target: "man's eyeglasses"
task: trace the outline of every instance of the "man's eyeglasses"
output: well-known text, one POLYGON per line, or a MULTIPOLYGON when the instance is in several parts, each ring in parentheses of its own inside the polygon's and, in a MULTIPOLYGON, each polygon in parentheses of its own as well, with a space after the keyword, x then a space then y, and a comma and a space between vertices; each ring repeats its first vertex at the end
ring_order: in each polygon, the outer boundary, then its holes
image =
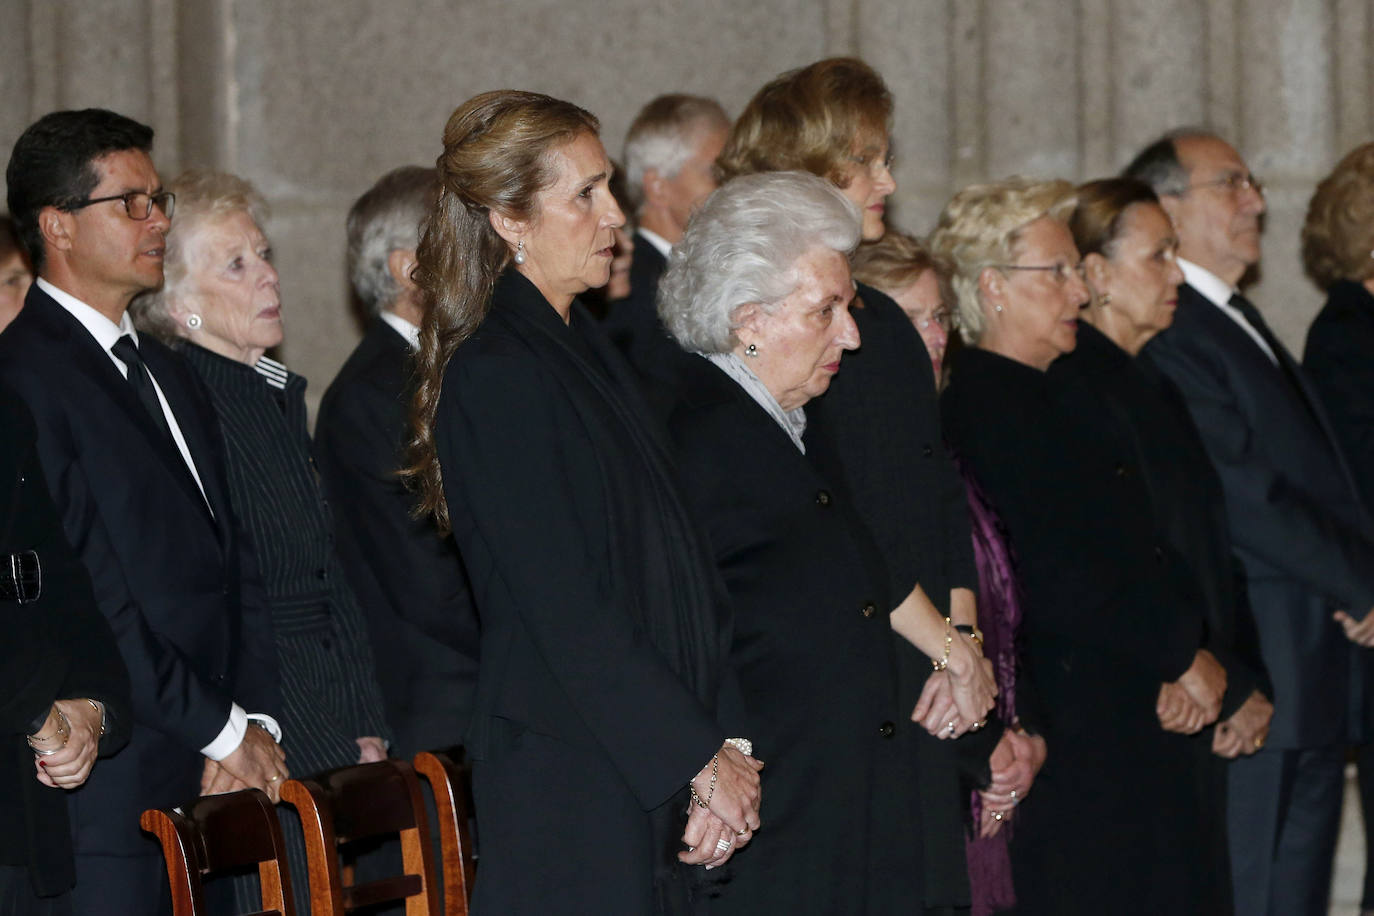
POLYGON ((175 194, 165 191, 154 194, 136 191, 123 194, 94 198, 88 198, 60 208, 70 212, 103 202, 118 200, 122 202, 129 218, 138 221, 146 220, 151 216, 152 206, 157 206, 167 219, 171 220, 175 207, 175 194))
POLYGON ((1262 181, 1250 174, 1231 173, 1224 177, 1212 180, 1190 184, 1186 190, 1214 187, 1221 189, 1233 195, 1252 189, 1262 196, 1264 192, 1262 181))
POLYGON ((999 270, 1052 272, 1054 281, 1061 285, 1067 284, 1071 277, 1075 276, 1081 280, 1086 280, 1085 270, 1082 264, 1070 264, 1062 262, 1057 264, 1041 266, 1011 265, 993 265, 999 270))

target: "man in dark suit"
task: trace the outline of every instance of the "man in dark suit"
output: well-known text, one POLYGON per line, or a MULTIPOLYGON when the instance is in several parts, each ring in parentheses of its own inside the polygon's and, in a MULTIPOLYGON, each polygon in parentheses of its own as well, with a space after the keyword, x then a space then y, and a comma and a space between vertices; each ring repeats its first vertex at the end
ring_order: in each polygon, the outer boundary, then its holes
POLYGON ((142 809, 177 805, 201 792, 257 786, 274 798, 286 771, 270 714, 277 708, 276 665, 269 620, 262 606, 250 555, 241 550, 228 497, 214 412, 189 366, 155 341, 136 333, 125 311, 133 295, 162 283, 164 239, 172 206, 150 158, 152 129, 112 112, 92 109, 51 113, 30 126, 17 141, 7 169, 8 204, 38 277, 19 316, 0 336, 0 375, 27 404, 36 422, 39 458, 66 532, 91 577, 99 609, 109 622, 131 677, 134 723, 128 748, 98 768, 70 804, 76 863, 75 912, 148 914, 171 911, 159 846, 137 828, 142 809))
POLYGON ((1175 224, 1184 276, 1174 324, 1148 344, 1145 353, 1181 390, 1223 484, 1232 541, 1242 565, 1262 655, 1273 682, 1273 707, 1258 691, 1217 729, 1213 750, 1237 758, 1230 766, 1228 796, 1232 865, 1237 912, 1255 916, 1325 913, 1342 796, 1345 749, 1359 720, 1362 662, 1337 613, 1342 611, 1346 629, 1374 627, 1374 531, 1321 406, 1302 371, 1237 286, 1260 259, 1260 217, 1266 206, 1260 189, 1237 150, 1213 134, 1190 131, 1169 134, 1143 151, 1125 172, 1152 185, 1175 224))
POLYGON ((421 223, 438 193, 438 177, 434 169, 402 167, 385 175, 355 203, 348 216, 349 264, 354 291, 375 320, 323 397, 316 429, 317 460, 335 511, 339 548, 352 585, 368 619, 383 698, 396 738, 393 751, 400 756, 460 743, 470 717, 476 681, 479 628, 468 581, 451 538, 441 538, 428 520, 416 520, 410 513, 416 499, 396 475, 405 462, 413 360, 423 314, 421 295, 411 278, 421 223))
POLYGON ((713 163, 725 144, 731 124, 720 104, 709 98, 673 93, 655 98, 639 112, 626 135, 624 158, 629 205, 634 208, 636 227, 630 277, 630 296, 611 304, 605 322, 606 332, 623 351, 630 352, 636 347, 666 338, 657 318, 655 303, 659 280, 666 268, 671 247, 681 240, 691 214, 717 186, 713 163))

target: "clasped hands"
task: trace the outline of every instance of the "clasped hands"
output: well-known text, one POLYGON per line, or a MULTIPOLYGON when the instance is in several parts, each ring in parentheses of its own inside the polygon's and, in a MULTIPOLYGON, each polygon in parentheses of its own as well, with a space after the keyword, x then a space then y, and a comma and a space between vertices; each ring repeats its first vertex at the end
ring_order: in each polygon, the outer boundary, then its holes
POLYGON ((281 782, 289 777, 283 750, 266 730, 254 722, 250 722, 243 740, 235 750, 219 761, 206 759, 201 782, 201 795, 208 795, 226 793, 248 788, 260 788, 275 805, 280 799, 281 782))
POLYGON ((46 786, 71 790, 85 783, 96 760, 102 725, 102 709, 85 698, 57 700, 53 703, 44 724, 29 742, 35 753, 35 767, 37 780, 46 786), (62 722, 64 718, 68 729, 65 741, 60 740, 62 722))
POLYGON ((688 865, 703 865, 708 869, 722 865, 740 848, 748 844, 761 824, 759 813, 761 790, 759 772, 764 766, 763 761, 745 755, 730 744, 725 744, 691 781, 700 800, 709 803, 707 808, 700 807, 694 800, 689 806, 688 821, 681 841, 689 848, 678 853, 678 860, 688 865), (713 764, 715 771, 714 787, 712 781, 713 764))
POLYGON ((1014 809, 1028 794, 1035 779, 1047 756, 1046 742, 1042 737, 1026 733, 1018 727, 1007 727, 989 759, 991 778, 989 785, 979 792, 982 804, 979 837, 995 836, 1014 813, 1014 809))
POLYGON ((1194 734, 1218 718, 1226 685, 1226 672, 1208 650, 1199 649, 1189 667, 1177 681, 1163 684, 1158 695, 1156 710, 1160 723, 1164 730, 1181 734, 1194 734))
POLYGON ((927 680, 911 716, 912 721, 917 722, 931 734, 942 739, 954 738, 981 727, 991 709, 998 691, 991 662, 984 658, 966 634, 956 631, 951 639, 948 663, 944 670, 934 672, 927 680))

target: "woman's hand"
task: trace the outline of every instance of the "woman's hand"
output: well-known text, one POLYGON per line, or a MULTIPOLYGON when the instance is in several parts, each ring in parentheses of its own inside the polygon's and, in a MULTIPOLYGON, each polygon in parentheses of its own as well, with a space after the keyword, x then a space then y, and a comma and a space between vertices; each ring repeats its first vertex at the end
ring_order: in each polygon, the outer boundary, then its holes
POLYGON ((1166 731, 1188 735, 1195 734, 1203 728, 1207 722, 1205 711, 1192 698, 1187 691, 1176 682, 1162 684, 1157 701, 1156 711, 1162 728, 1166 731))
POLYGON ((739 849, 744 847, 752 839, 753 831, 746 831, 742 834, 733 830, 718 817, 693 803, 689 807, 688 822, 681 841, 689 848, 678 853, 678 860, 689 865, 702 865, 709 869, 722 865, 739 849))
MULTIPOLYGON (((708 761, 692 781, 697 797, 707 804, 710 812, 731 829, 735 835, 747 835, 758 829, 761 823, 759 814, 761 795, 759 771, 764 767, 763 761, 743 754, 731 744, 724 744, 713 761, 708 761), (714 789, 711 784, 713 765, 716 773, 714 789)), ((706 811, 694 802, 693 809, 706 811)), ((700 847, 697 843, 688 844, 700 847)))
POLYGON ((87 700, 83 698, 56 701, 38 735, 57 740, 31 742, 37 752, 60 748, 51 756, 36 756, 35 763, 38 780, 45 785, 69 790, 77 788, 85 782, 97 757, 103 712, 87 700), (57 736, 60 720, 59 709, 71 727, 65 747, 57 736))
POLYGON ((355 741, 360 749, 358 764, 379 762, 387 758, 387 748, 383 739, 376 736, 357 737, 355 741))
POLYGON ((991 710, 998 691, 991 662, 984 658, 971 639, 963 633, 955 631, 951 642, 948 668, 954 701, 961 717, 968 723, 977 723, 983 721, 991 710))
POLYGON ((1209 651, 1202 649, 1196 653, 1193 663, 1177 682, 1200 708, 1205 717, 1204 725, 1215 721, 1219 715, 1227 681, 1226 671, 1209 651))
POLYGON ((1046 746, 1043 738, 1027 734, 1014 728, 1007 728, 989 759, 991 774, 990 784, 980 792, 983 807, 980 836, 994 836, 1014 813, 1014 809, 1028 794, 1040 769, 1046 758, 1046 746))

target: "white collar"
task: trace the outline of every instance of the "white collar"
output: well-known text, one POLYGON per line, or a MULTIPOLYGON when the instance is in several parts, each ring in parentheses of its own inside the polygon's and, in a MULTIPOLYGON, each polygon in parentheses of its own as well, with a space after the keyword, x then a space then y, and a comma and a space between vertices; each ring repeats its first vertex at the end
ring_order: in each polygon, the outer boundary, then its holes
POLYGON ((672 246, 668 241, 658 234, 646 228, 639 226, 636 231, 646 240, 667 260, 671 254, 672 246))
POLYGON ((1210 271, 1191 261, 1178 256, 1177 261, 1185 277, 1186 282, 1211 302, 1223 306, 1228 305, 1232 296, 1238 294, 1238 290, 1218 277, 1210 271))
POLYGON ((418 351, 420 345, 419 340, 420 331, 419 327, 389 310, 383 309, 378 313, 379 317, 401 336, 405 339, 412 349, 418 351))
POLYGON ((138 335, 126 308, 119 323, 112 322, 109 318, 74 296, 58 288, 44 278, 39 276, 36 281, 37 285, 82 324, 108 355, 112 346, 125 334, 133 338, 135 345, 139 343, 138 335))

